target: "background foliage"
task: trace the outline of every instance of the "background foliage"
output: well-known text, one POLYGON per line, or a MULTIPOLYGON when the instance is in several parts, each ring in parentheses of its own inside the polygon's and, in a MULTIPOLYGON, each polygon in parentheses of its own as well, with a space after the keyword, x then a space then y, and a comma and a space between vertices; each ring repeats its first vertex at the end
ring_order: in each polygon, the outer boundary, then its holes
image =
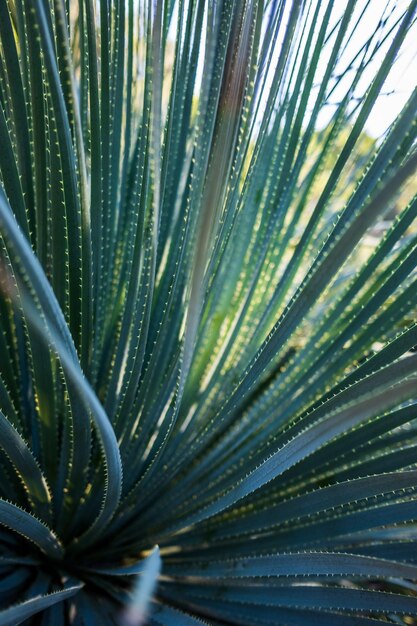
POLYGON ((364 130, 395 61, 414 32, 417 0, 408 3, 346 0, 342 8, 333 0, 71 0, 0 0, 0 624, 140 624, 180 625, 211 624, 325 626, 412 624, 417 611, 417 426, 416 226, 416 89, 382 138, 371 139, 364 130))

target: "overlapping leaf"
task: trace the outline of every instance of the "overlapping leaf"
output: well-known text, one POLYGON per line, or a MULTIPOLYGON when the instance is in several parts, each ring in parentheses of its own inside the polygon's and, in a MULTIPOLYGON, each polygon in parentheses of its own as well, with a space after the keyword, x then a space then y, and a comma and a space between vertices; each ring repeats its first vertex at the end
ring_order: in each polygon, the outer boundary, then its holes
POLYGON ((417 483, 416 476, 417 442, 417 312, 416 88, 382 137, 371 138, 366 130, 398 58, 414 44, 417 1, 349 0, 342 6, 333 0, 107 0, 0 0, 0 624, 136 624, 186 624, 293 625, 414 624, 417 607, 417 483))

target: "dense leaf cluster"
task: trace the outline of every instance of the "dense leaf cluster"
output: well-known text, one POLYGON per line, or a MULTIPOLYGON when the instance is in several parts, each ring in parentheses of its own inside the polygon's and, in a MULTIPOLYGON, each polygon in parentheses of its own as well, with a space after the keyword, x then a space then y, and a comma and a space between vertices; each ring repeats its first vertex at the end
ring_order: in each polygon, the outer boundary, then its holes
POLYGON ((393 66, 415 30, 416 0, 404 8, 393 1, 261 0, 0 0, 0 626, 26 624, 89 626, 103 624, 313 626, 410 625, 417 612, 417 356, 412 350, 417 344, 417 201, 412 177, 417 167, 416 89, 383 136, 373 142, 364 132, 393 66))

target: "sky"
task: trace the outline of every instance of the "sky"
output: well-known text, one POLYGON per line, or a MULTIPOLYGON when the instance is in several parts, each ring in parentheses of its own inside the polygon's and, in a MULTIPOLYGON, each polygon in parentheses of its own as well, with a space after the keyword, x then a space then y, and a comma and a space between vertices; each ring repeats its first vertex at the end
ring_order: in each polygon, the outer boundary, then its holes
MULTIPOLYGON (((380 137, 395 119, 417 84, 417 24, 414 24, 407 36, 400 54, 393 65, 380 95, 365 125, 365 130, 374 137, 380 137)), ((353 58, 377 27, 382 16, 387 19, 385 28, 389 30, 409 4, 408 0, 357 0, 356 7, 350 22, 350 27, 356 24, 340 64, 337 68, 338 73, 344 69, 348 61, 353 58)), ((365 71, 358 88, 369 86, 395 34, 390 34, 373 61, 365 71)), ((332 46, 332 41, 323 51, 317 69, 315 83, 318 90, 320 82, 320 76, 324 75, 332 46)), ((340 20, 347 5, 347 0, 335 0, 329 29, 340 20)), ((333 97, 332 101, 338 101, 343 97, 352 77, 352 73, 348 73, 333 97)), ((330 120, 335 107, 327 106, 321 112, 318 122, 318 127, 325 127, 330 120)), ((276 63, 279 57, 284 29, 282 29, 273 57, 273 63, 276 63)), ((310 0, 311 9, 309 13, 311 18, 319 0, 310 0)), ((323 15, 328 4, 325 0, 321 9, 323 15)), ((288 15, 291 5, 288 1, 288 15)), ((306 7, 310 6, 307 0, 306 7)))
MULTIPOLYGON (((403 49, 396 61, 387 80, 382 94, 379 98, 370 117, 367 122, 366 127, 369 133, 375 136, 380 136, 395 119, 414 89, 416 88, 417 82, 417 24, 414 24, 404 44, 403 49)), ((369 25, 368 21, 364 21, 362 26, 358 31, 358 37, 363 36, 369 25)), ((408 2, 405 1, 396 3, 398 12, 406 8, 408 2)), ((375 7, 379 4, 383 4, 383 0, 373 0, 370 7, 372 13, 372 3, 375 7)))

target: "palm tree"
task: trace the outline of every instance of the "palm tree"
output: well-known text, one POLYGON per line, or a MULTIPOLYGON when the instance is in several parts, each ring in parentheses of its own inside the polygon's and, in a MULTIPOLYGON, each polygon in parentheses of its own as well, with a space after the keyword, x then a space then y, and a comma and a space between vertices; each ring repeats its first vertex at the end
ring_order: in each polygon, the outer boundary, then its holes
POLYGON ((417 610, 417 469, 417 370, 416 279, 417 247, 415 183, 417 93, 415 89, 381 138, 369 138, 366 130, 399 59, 414 41, 417 0, 404 4, 371 0, 100 0, 0 0, 0 625, 104 624, 335 626, 413 623, 417 610))

